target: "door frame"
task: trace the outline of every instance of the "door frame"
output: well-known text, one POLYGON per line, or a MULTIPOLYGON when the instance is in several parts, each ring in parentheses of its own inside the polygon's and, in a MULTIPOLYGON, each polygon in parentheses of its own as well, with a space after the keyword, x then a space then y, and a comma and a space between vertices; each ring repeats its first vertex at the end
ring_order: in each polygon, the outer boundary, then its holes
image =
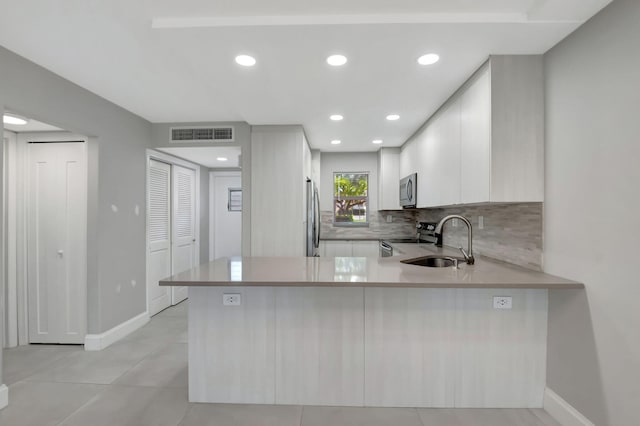
POLYGON ((7 289, 12 286, 11 291, 15 293, 15 298, 4 300, 4 307, 16 306, 16 316, 7 317, 7 322, 4 327, 7 337, 6 342, 8 347, 20 346, 29 344, 28 268, 27 261, 28 235, 28 208, 27 191, 29 164, 28 142, 39 141, 64 142, 70 140, 81 141, 84 145, 84 172, 86 180, 85 219, 85 225, 83 231, 83 238, 87 242, 84 261, 85 283, 85 327, 85 335, 88 331, 88 252, 89 190, 88 164, 89 160, 89 137, 69 132, 28 132, 20 133, 10 132, 16 134, 15 143, 14 158, 5 157, 5 165, 11 162, 15 173, 11 176, 15 181, 15 185, 10 191, 9 186, 5 184, 6 193, 4 198, 8 201, 15 190, 15 198, 11 197, 14 202, 6 204, 7 218, 15 216, 15 241, 6 241, 7 259, 16 261, 8 262, 7 266, 8 276, 15 277, 15 289, 10 280, 6 280, 7 289))
MULTIPOLYGON (((209 171, 209 218, 209 261, 215 260, 215 197, 213 193, 215 187, 214 184, 215 177, 239 177, 242 184, 242 171, 241 169, 235 170, 216 170, 214 169, 209 171)), ((243 229, 241 220, 241 234, 242 236, 243 229)), ((243 194, 243 211, 244 209, 244 192, 243 194)), ((241 183, 240 188, 243 188, 241 183)))
MULTIPOLYGON (((147 149, 145 161, 145 288, 146 306, 147 312, 150 312, 149 285, 148 281, 149 271, 149 241, 148 218, 149 180, 148 182, 150 160, 154 160, 172 165, 176 165, 195 170, 195 233, 196 237, 195 250, 196 259, 200 260, 200 205, 201 201, 200 192, 200 178, 201 166, 166 153, 152 149, 147 149)), ((173 173, 171 179, 171 188, 173 188, 173 173)), ((173 202, 171 199, 171 204, 173 207, 173 202)))

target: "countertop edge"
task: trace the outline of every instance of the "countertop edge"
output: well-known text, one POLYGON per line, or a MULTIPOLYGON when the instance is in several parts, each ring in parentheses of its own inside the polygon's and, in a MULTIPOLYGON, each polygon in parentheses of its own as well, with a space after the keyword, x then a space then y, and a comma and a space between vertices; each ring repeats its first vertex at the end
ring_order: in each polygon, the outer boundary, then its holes
POLYGON ((182 286, 205 287, 337 287, 360 288, 449 288, 472 289, 545 289, 551 290, 584 289, 584 284, 576 282, 574 283, 498 283, 466 284, 462 283, 455 284, 447 283, 408 283, 396 282, 392 283, 384 282, 351 283, 347 282, 278 282, 228 281, 170 281, 160 280, 159 286, 182 286))

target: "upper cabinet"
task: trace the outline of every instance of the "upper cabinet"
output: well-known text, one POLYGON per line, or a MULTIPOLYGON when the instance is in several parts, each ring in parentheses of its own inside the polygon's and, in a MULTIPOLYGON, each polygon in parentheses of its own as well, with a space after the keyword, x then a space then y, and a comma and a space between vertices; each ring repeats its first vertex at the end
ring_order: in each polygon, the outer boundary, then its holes
POLYGON ((430 207, 489 202, 543 202, 543 125, 543 69, 541 56, 492 56, 427 122, 403 147, 400 156, 400 177, 418 172, 418 207, 430 207))
POLYGON ((378 153, 378 210, 398 210, 401 208, 399 202, 399 185, 400 173, 399 169, 400 161, 400 148, 381 148, 378 153))

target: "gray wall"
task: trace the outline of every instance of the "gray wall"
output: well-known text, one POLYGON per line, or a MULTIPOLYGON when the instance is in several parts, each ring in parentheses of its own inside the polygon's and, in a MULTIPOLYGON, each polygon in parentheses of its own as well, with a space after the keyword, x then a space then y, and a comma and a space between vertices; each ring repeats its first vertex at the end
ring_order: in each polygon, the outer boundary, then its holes
MULTIPOLYGON (((151 140, 151 126, 149 122, 42 68, 0 47, 0 107, 91 137, 89 149, 89 186, 90 192, 88 212, 88 333, 100 333, 145 311, 146 307, 145 260, 145 151, 151 140), (136 204, 142 209, 139 217, 134 214, 136 204), (114 214, 110 205, 118 205, 118 212, 114 214)), ((4 246, 0 261, 5 262, 4 246)), ((1 275, 5 279, 4 267, 1 275)))
POLYGON ((544 215, 545 271, 585 282, 586 291, 552 292, 549 305, 548 386, 599 426, 640 425, 640 285, 637 256, 639 231, 636 225, 640 216, 640 138, 640 3, 636 0, 615 0, 614 2, 545 55, 546 89, 546 194, 544 215))

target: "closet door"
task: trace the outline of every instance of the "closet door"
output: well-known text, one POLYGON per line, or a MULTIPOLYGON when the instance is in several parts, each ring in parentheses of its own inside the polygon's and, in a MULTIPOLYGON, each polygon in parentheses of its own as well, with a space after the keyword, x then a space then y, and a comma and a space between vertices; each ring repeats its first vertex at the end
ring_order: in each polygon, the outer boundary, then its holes
POLYGON ((86 168, 84 143, 29 143, 29 166, 27 200, 28 217, 27 221, 28 245, 27 275, 29 323, 29 342, 34 343, 83 343, 86 330, 86 168))
POLYGON ((171 189, 171 165, 150 159, 148 182, 148 239, 149 243, 147 283, 149 306, 149 314, 154 315, 171 305, 171 288, 158 286, 158 281, 172 275, 171 268, 171 201, 170 193, 171 189))
MULTIPOLYGON (((173 165, 173 215, 172 274, 176 274, 194 267, 197 265, 196 253, 195 204, 195 170, 175 165, 173 165)), ((172 304, 176 304, 183 300, 187 297, 187 287, 172 287, 172 304)))

